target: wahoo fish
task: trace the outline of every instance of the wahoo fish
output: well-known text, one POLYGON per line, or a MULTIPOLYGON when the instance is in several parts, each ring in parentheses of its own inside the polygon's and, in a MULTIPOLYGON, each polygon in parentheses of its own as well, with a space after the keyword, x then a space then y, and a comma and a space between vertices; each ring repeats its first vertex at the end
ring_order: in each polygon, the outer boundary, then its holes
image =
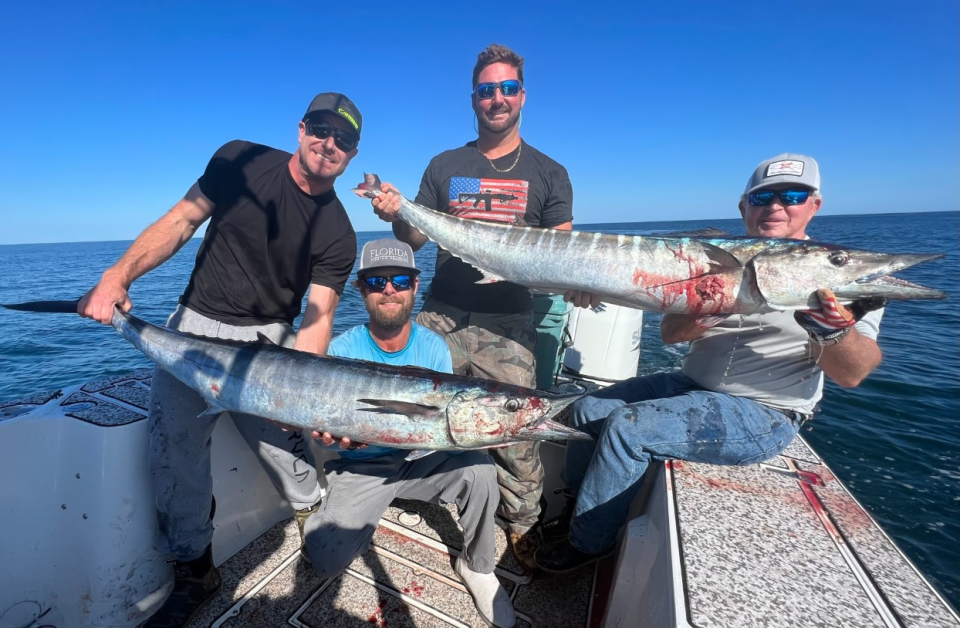
MULTIPOLYGON (((326 432, 358 442, 415 451, 406 457, 413 460, 436 450, 481 449, 528 440, 591 439, 587 434, 563 425, 552 418, 582 395, 559 395, 483 379, 440 373, 417 367, 399 367, 345 358, 323 357, 270 344, 248 343, 201 337, 159 327, 116 308, 111 325, 149 359, 200 394, 210 406, 204 415, 217 415, 225 410, 258 416, 299 429, 326 432)), ((11 310, 76 312, 77 301, 46 301, 2 306, 11 310)))
MULTIPOLYGON (((400 195, 399 217, 444 249, 478 269, 484 277, 477 284, 505 280, 545 292, 586 291, 599 296, 605 302, 642 310, 703 315, 744 314, 820 308, 817 289, 829 287, 843 304, 867 297, 884 297, 891 300, 946 298, 944 293, 888 275, 919 263, 942 257, 937 254, 886 254, 813 241, 749 237, 657 237, 543 229, 459 218, 418 205, 400 195)), ((374 198, 383 193, 378 175, 368 174, 354 192, 362 197, 374 198)))

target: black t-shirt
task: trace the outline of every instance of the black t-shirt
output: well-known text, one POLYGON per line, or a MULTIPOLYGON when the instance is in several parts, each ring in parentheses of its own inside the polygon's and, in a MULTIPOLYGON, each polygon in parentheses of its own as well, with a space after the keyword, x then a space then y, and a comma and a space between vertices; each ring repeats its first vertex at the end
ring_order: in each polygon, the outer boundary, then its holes
POLYGON ((193 274, 179 303, 209 317, 232 325, 259 325, 280 322, 292 323, 300 313, 302 300, 310 284, 325 286, 341 293, 354 265, 357 249, 357 238, 348 217, 334 190, 318 196, 309 196, 297 186, 288 168, 291 153, 239 140, 225 144, 214 154, 198 182, 200 189, 216 206, 197 256, 193 274))
MULTIPOLYGON (((525 142, 521 142, 519 159, 509 172, 498 172, 478 149, 475 140, 462 147, 442 153, 433 158, 424 173, 416 200, 418 204, 464 218, 486 220, 514 224, 519 218, 529 226, 550 228, 572 221, 572 187, 566 170, 559 164, 525 142)), ((443 249, 439 249, 434 277, 430 287, 430 296, 442 302, 467 311, 487 313, 515 313, 532 309, 532 299, 528 289, 508 281, 479 285, 474 283, 482 278, 480 272, 443 249)), ((493 161, 500 170, 509 169, 517 157, 517 150, 493 161)))

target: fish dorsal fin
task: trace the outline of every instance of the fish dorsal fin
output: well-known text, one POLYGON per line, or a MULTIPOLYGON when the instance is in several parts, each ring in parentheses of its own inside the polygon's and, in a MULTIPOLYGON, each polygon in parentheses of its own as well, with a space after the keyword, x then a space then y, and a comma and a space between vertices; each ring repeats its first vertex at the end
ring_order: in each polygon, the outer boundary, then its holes
POLYGON ((391 400, 365 399, 356 400, 376 407, 370 408, 360 408, 357 410, 366 412, 392 414, 399 414, 407 416, 413 419, 427 418, 435 415, 441 410, 435 406, 410 402, 391 400))
POLYGON ((699 256, 706 257, 708 264, 708 270, 699 274, 658 284, 644 285, 644 289, 661 288, 675 284, 683 284, 688 283, 692 280, 714 276, 718 276, 731 273, 738 278, 743 270, 744 264, 737 255, 720 247, 713 243, 702 240, 687 240, 675 239, 677 243, 684 242, 684 248, 689 250, 689 254, 694 257, 699 256), (700 248, 695 252, 694 247, 700 248))

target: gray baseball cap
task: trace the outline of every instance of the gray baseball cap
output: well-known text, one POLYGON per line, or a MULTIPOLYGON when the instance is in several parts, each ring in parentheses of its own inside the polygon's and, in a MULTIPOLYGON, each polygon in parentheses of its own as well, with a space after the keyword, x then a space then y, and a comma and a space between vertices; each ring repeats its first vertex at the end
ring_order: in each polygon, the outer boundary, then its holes
POLYGON ((360 264, 358 270, 358 277, 373 269, 381 267, 395 267, 409 270, 412 274, 417 275, 421 272, 416 266, 413 251, 408 244, 392 238, 383 238, 368 242, 363 246, 360 258, 360 264))
POLYGON ((313 99, 303 118, 304 121, 316 113, 327 111, 336 114, 348 122, 355 131, 357 136, 360 136, 362 124, 362 116, 354 103, 346 96, 342 94, 334 92, 320 93, 313 99))
POLYGON ((820 189, 820 176, 817 162, 811 157, 802 154, 784 153, 763 162, 758 166, 748 181, 744 193, 746 195, 758 189, 777 184, 783 184, 798 185, 816 190, 820 189))

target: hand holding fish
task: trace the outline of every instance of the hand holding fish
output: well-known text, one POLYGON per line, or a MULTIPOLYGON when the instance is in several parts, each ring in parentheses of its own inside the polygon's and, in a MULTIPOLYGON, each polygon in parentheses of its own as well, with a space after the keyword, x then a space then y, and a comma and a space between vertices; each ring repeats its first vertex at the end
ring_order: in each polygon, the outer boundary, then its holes
MULTIPOLYGON (((365 448, 369 445, 365 443, 357 442, 352 441, 349 437, 343 437, 339 439, 341 449, 349 450, 353 450, 365 448)), ((319 440, 327 447, 332 446, 338 439, 328 432, 321 433, 318 431, 313 431, 312 436, 315 440, 319 440)))
POLYGON ((78 302, 77 312, 80 316, 93 319, 105 325, 110 325, 115 307, 119 306, 122 311, 127 312, 132 309, 132 303, 129 297, 126 286, 119 280, 105 273, 100 282, 86 293, 78 302))
POLYGON ((600 306, 601 300, 600 295, 594 294, 590 292, 577 290, 569 290, 564 293, 564 301, 571 303, 575 307, 596 309, 600 306))
POLYGON ((374 174, 365 174, 364 181, 353 191, 360 196, 370 197, 375 214, 382 220, 386 222, 395 222, 399 220, 400 200, 399 192, 396 187, 388 183, 380 183, 379 178, 374 174))
POLYGON ((823 288, 816 292, 822 306, 817 310, 796 311, 794 316, 800 326, 804 328, 817 343, 822 345, 839 343, 852 327, 869 312, 882 308, 886 305, 887 299, 883 297, 870 297, 855 301, 846 306, 839 303, 833 291, 823 288))

